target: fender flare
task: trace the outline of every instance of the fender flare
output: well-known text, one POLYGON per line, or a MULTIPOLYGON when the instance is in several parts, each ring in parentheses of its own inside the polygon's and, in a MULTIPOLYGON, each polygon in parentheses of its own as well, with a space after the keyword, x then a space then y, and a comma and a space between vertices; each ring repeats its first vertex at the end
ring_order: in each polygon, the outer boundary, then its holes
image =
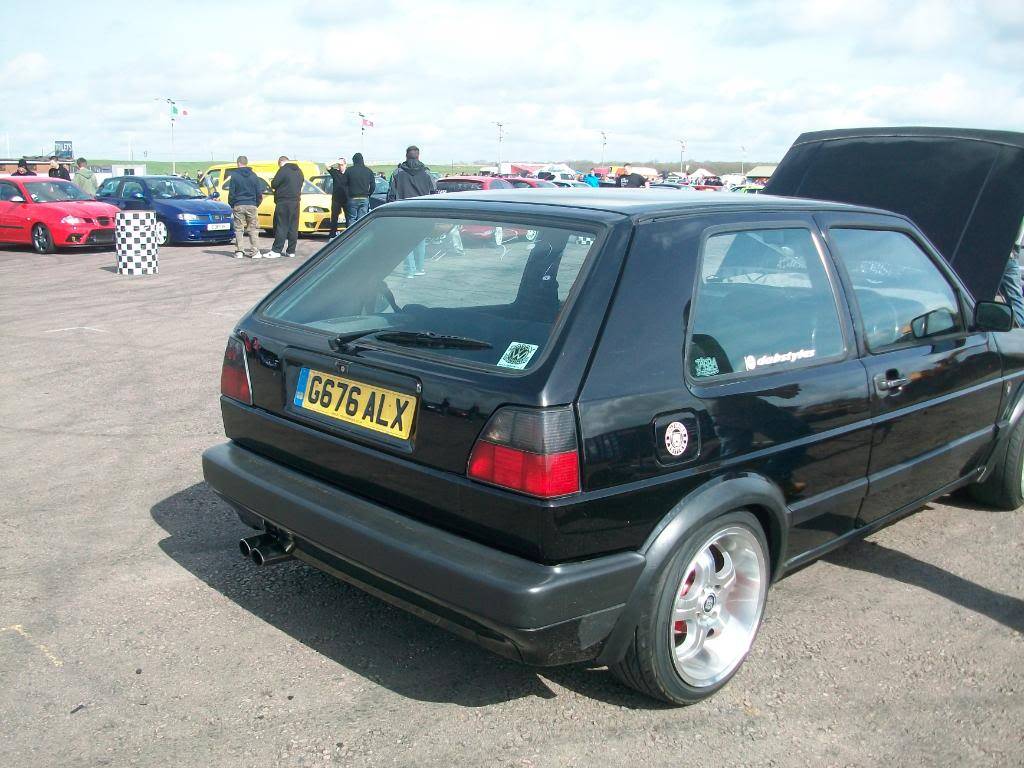
POLYGON ((990 477, 996 466, 1005 460, 1009 436, 1013 429, 1021 420, 1024 415, 1024 380, 1017 385, 1016 391, 1008 399, 1008 404, 1003 412, 1007 415, 996 423, 997 429, 994 444, 990 453, 984 463, 984 469, 975 482, 982 483, 990 477))
POLYGON ((764 527, 769 546, 771 581, 775 582, 782 573, 791 522, 791 516, 781 491, 776 485, 761 475, 743 472, 716 478, 701 486, 679 501, 652 532, 639 551, 645 558, 646 563, 616 624, 604 645, 597 662, 606 665, 621 661, 633 639, 634 629, 643 619, 647 604, 646 596, 668 566, 678 547, 692 531, 709 520, 743 507, 754 513, 764 527))

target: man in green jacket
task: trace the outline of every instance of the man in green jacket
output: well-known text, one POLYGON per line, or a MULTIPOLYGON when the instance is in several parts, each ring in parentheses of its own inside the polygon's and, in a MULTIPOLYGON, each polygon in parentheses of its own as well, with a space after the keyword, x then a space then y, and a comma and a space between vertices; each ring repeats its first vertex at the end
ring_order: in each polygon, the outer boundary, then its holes
POLYGON ((95 196, 98 186, 94 172, 89 169, 85 158, 81 157, 77 159, 77 169, 72 180, 75 185, 86 194, 91 196, 95 196))

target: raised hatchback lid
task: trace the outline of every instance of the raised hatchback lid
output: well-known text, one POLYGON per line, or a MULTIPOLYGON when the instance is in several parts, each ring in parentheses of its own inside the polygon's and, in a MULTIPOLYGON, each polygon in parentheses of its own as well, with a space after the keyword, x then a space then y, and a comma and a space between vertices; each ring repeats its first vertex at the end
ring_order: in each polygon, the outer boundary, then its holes
POLYGON ((916 223, 949 262, 978 299, 993 297, 1024 216, 1024 133, 954 128, 899 127, 889 128, 845 129, 802 134, 788 151, 764 190, 766 194, 825 200, 869 206, 903 214, 916 223))

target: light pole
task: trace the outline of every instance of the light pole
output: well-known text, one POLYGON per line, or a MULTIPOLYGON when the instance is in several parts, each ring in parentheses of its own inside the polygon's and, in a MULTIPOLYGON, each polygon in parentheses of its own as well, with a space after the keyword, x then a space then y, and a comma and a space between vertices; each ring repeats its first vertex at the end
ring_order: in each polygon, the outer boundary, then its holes
POLYGON ((496 120, 494 123, 497 127, 497 173, 501 174, 502 153, 503 131, 504 123, 496 120))
POLYGON ((605 149, 607 142, 607 135, 605 131, 600 131, 601 139, 601 144, 600 167, 604 167, 605 149))
POLYGON ((170 137, 171 151, 172 175, 176 175, 175 149, 174 136, 174 127, 175 119, 178 113, 177 104, 175 100, 168 98, 156 98, 155 101, 164 101, 169 105, 170 117, 170 137))
POLYGON ((683 170, 684 156, 686 145, 685 139, 677 139, 680 146, 680 176, 684 175, 683 170))
POLYGON ((740 146, 741 152, 741 175, 745 177, 745 156, 746 150, 744 146, 740 146))

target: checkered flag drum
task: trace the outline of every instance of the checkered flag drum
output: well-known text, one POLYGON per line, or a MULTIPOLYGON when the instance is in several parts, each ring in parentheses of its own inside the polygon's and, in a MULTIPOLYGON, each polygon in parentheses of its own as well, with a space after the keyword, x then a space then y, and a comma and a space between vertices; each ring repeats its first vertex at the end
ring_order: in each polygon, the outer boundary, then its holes
POLYGON ((124 211, 116 213, 115 235, 117 266, 117 274, 136 275, 158 274, 158 246, 156 230, 156 214, 152 211, 124 211))

